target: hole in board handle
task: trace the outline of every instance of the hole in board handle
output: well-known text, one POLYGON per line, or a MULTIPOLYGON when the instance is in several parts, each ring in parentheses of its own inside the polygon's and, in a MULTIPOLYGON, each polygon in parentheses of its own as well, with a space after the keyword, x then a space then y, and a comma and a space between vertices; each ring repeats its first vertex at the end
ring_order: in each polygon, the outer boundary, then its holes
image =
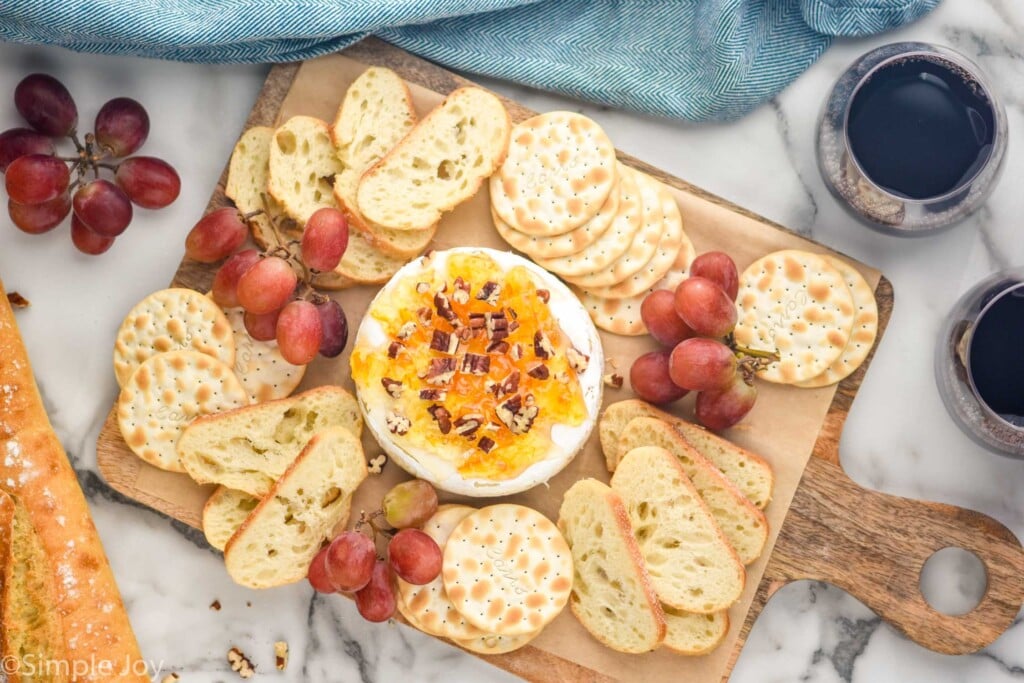
POLYGON ((933 553, 923 565, 920 576, 919 587, 926 602, 936 611, 953 616, 959 616, 974 610, 983 598, 987 587, 987 572, 984 564, 975 553, 958 547, 947 547, 933 553))

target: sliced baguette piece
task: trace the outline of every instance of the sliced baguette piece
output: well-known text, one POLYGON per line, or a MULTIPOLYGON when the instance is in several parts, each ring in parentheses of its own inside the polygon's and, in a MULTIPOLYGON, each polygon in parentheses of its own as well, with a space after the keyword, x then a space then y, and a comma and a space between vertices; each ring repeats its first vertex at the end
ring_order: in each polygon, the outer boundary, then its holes
MULTIPOLYGON (((227 181, 225 185, 225 194, 244 215, 257 211, 265 211, 249 218, 248 222, 253 239, 261 249, 268 249, 282 244, 271 222, 271 217, 281 217, 285 211, 268 192, 270 146, 275 129, 265 126, 256 126, 245 130, 235 145, 229 164, 227 181)), ((288 238, 298 238, 302 231, 290 220, 291 228, 288 238)))
POLYGON ((184 431, 176 446, 185 471, 200 484, 214 483, 241 491, 262 499, 315 433, 332 426, 343 426, 359 437, 362 429, 362 419, 356 399, 342 387, 326 385, 287 398, 202 417, 192 422, 184 431))
POLYGON ((371 223, 357 227, 373 247, 386 255, 396 259, 411 260, 425 251, 437 233, 437 224, 431 226, 426 229, 417 231, 397 230, 380 226, 371 223))
POLYGON ((202 519, 202 529, 209 544, 218 550, 223 551, 227 542, 257 506, 261 499, 244 492, 222 486, 218 486, 204 505, 202 519))
POLYGON ((348 88, 329 131, 338 157, 345 168, 334 177, 333 192, 338 205, 348 216, 353 225, 366 231, 366 225, 356 203, 356 191, 362 174, 387 154, 414 126, 418 119, 408 87, 394 71, 383 67, 369 67, 348 88))
POLYGON ((328 124, 318 118, 307 116, 293 116, 275 130, 270 146, 268 164, 269 171, 267 188, 269 192, 279 203, 286 214, 303 226, 317 209, 336 206, 333 191, 334 177, 343 170, 343 165, 336 155, 328 124))
POLYGON ((574 566, 574 579, 570 602, 571 609, 583 626, 601 643, 617 651, 627 653, 641 653, 656 649, 665 637, 666 627, 663 613, 639 548, 632 532, 625 507, 620 496, 603 483, 593 479, 584 479, 577 482, 565 493, 559 513, 558 525, 571 549, 574 566))
POLYGON ((337 268, 331 272, 319 273, 314 279, 314 284, 320 288, 335 290, 365 284, 380 284, 386 282, 406 263, 407 259, 390 256, 372 245, 364 233, 355 230, 350 232, 348 246, 337 268))
POLYGON ((224 553, 226 570, 237 584, 256 589, 268 588, 296 582, 306 577, 310 562, 341 518, 347 515, 353 493, 367 476, 366 462, 359 438, 345 427, 330 427, 317 433, 226 544, 224 553))
MULTIPOLYGON (((52 578, 47 569, 49 562, 42 544, 32 525, 27 512, 15 497, 0 490, 0 624, 0 649, 5 661, 29 663, 34 662, 60 662, 66 659, 64 648, 64 630, 57 607, 58 599, 52 578)), ((5 667, 4 682, 13 683, 44 681, 51 683, 63 683, 71 680, 56 667, 51 676, 33 677, 5 667)))
POLYGON ((663 605, 667 630, 663 646, 679 654, 691 656, 703 655, 715 649, 721 642, 728 631, 730 622, 728 612, 722 611, 706 614, 697 614, 683 611, 663 605))
POLYGON ((629 422, 636 417, 654 417, 666 421, 675 429, 700 453, 725 474, 755 506, 764 510, 771 498, 774 485, 774 475, 770 465, 761 457, 718 436, 700 426, 677 417, 639 399, 628 399, 610 404, 601 416, 598 427, 600 441, 609 472, 614 472, 622 454, 618 442, 619 435, 629 422))
POLYGON ((676 457, 744 565, 748 565, 760 556, 767 540, 768 526, 764 514, 747 499, 738 488, 694 448, 668 423, 654 417, 639 417, 630 421, 620 436, 619 443, 620 452, 627 452, 640 446, 658 446, 670 452, 676 457))
POLYGON ((651 446, 632 449, 622 459, 611 481, 612 489, 622 497, 635 536, 660 602, 677 609, 705 614, 726 609, 738 600, 744 587, 745 572, 742 564, 675 456, 665 449, 651 446))
POLYGON ((482 184, 503 162, 507 153, 511 125, 507 111, 495 95, 476 87, 464 87, 454 91, 416 126, 382 159, 363 174, 357 189, 357 207, 364 218, 378 225, 399 230, 424 230, 437 223, 443 213, 473 196, 482 184))

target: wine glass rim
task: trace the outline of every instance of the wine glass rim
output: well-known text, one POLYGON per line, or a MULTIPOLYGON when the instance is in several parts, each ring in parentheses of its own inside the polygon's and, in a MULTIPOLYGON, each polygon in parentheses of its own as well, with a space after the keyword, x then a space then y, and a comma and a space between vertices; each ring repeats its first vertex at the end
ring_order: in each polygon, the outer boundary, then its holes
MULTIPOLYGON (((993 138, 1003 132, 1000 127, 1005 125, 999 117, 999 103, 994 97, 979 66, 962 54, 946 47, 924 43, 907 43, 915 47, 904 52, 900 52, 884 58, 872 67, 858 79, 844 106, 842 121, 842 129, 843 142, 849 158, 863 181, 873 189, 886 197, 905 204, 922 205, 942 202, 964 191, 988 168, 996 155, 991 152, 986 160, 968 177, 962 180, 953 188, 941 194, 921 199, 912 198, 894 193, 876 183, 865 171, 853 150, 849 136, 849 118, 853 103, 862 87, 868 83, 876 72, 896 62, 917 57, 922 59, 948 62, 966 71, 972 79, 979 87, 992 112, 994 128, 993 138)), ((880 47, 878 51, 900 45, 898 42, 880 47)))
POLYGON ((971 392, 986 415, 1016 432, 1024 433, 1024 426, 1016 425, 1005 419, 994 410, 981 395, 975 382, 971 359, 975 338, 974 334, 980 322, 995 304, 1011 293, 1024 288, 1024 282, 1019 282, 1013 285, 1009 286, 984 305, 975 317, 974 325, 970 332, 971 337, 967 345, 966 356, 964 364, 971 392))

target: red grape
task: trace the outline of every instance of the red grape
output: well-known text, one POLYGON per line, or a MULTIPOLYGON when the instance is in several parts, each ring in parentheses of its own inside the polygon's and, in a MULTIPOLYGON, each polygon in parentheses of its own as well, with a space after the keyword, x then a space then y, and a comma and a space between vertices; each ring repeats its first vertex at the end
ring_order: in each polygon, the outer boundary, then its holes
POLYGON ((326 574, 336 590, 350 592, 360 590, 370 582, 373 569, 377 560, 374 542, 366 535, 356 531, 346 531, 337 536, 326 549, 326 574))
POLYGON ((676 346, 672 351, 669 363, 669 371, 672 381, 680 387, 694 391, 700 391, 724 388, 731 383, 736 374, 737 358, 729 347, 716 340, 698 337, 685 340, 676 346))
POLYGON ((4 172, 10 163, 19 157, 31 154, 39 154, 51 156, 56 152, 53 142, 50 138, 35 131, 25 128, 15 128, 0 133, 0 172, 4 172))
POLYGON ((705 252, 696 258, 690 266, 690 276, 706 278, 719 285, 730 299, 735 301, 738 291, 738 275, 735 263, 728 254, 719 251, 705 252))
POLYGON ((348 333, 348 324, 344 311, 339 303, 333 300, 329 300, 323 303, 315 304, 320 317, 323 336, 320 345, 319 352, 322 356, 330 358, 338 356, 342 351, 347 343, 348 333))
POLYGON ((277 321, 281 310, 279 309, 266 314, 256 314, 249 312, 244 313, 243 320, 245 328, 251 338, 258 341, 270 341, 276 338, 276 331, 277 321))
POLYGON ((240 306, 237 294, 238 279, 261 259, 259 253, 256 249, 247 249, 233 255, 224 262, 216 274, 212 284, 212 292, 215 302, 223 308, 232 308, 240 306))
POLYGON ((185 252, 190 259, 205 263, 212 263, 227 257, 243 244, 248 234, 248 230, 239 213, 234 207, 223 207, 207 214, 198 221, 186 237, 185 252))
POLYGON ((385 494, 382 501, 382 508, 387 522, 394 528, 401 529, 416 527, 420 527, 428 521, 438 509, 438 499, 435 489, 426 481, 419 479, 414 479, 396 485, 385 494))
POLYGON ((131 220, 133 213, 130 201, 124 191, 106 179, 96 179, 80 187, 74 194, 73 203, 75 213, 85 225, 101 236, 114 237, 124 232, 131 220))
POLYGON ((276 256, 269 256, 262 259, 243 274, 238 280, 237 293, 239 303, 249 312, 263 314, 279 309, 286 304, 294 292, 297 282, 297 276, 286 260, 276 256))
POLYGON ((10 199, 21 204, 36 204, 50 200, 67 191, 70 181, 70 170, 65 162, 53 156, 42 154, 31 154, 22 156, 10 163, 6 170, 5 185, 10 199))
POLYGON ((648 295, 642 302, 640 312, 642 321, 653 338, 665 346, 673 347, 683 340, 692 337, 694 333, 679 316, 675 310, 673 290, 657 290, 648 295))
POLYGON ((347 247, 348 241, 348 223, 344 213, 333 207, 324 207, 314 212, 307 221, 301 238, 301 252, 304 263, 308 268, 320 271, 331 271, 338 265, 347 247))
POLYGON ((72 214, 71 225, 71 238, 74 245, 78 250, 86 254, 93 255, 98 255, 104 253, 113 245, 115 238, 113 237, 100 235, 94 232, 90 229, 79 219, 77 215, 72 214))
POLYGON ((679 399, 687 394, 688 390, 679 387, 672 381, 669 372, 670 349, 649 352, 637 358, 631 367, 630 374, 630 383, 635 393, 643 399, 651 403, 658 404, 668 403, 679 399))
POLYGON ((388 564, 382 561, 377 561, 373 568, 370 582, 363 588, 355 593, 355 603, 360 614, 365 619, 372 622, 382 622, 391 618, 395 613, 397 606, 395 591, 392 581, 392 575, 388 564))
POLYGON ((718 431, 726 429, 736 424, 746 416, 754 406, 758 392, 755 387, 746 383, 740 374, 736 374, 733 380, 726 388, 718 390, 702 391, 697 395, 695 409, 696 416, 699 422, 710 429, 718 431))
POLYGON ((677 313, 690 328, 699 336, 714 337, 722 337, 730 333, 737 323, 737 312, 735 304, 721 287, 710 280, 700 277, 690 277, 679 284, 676 290, 674 302, 677 313))
POLYGON ((58 80, 46 74, 36 73, 25 77, 15 88, 14 100, 17 110, 35 130, 52 137, 63 137, 75 130, 77 123, 77 108, 73 99, 66 87, 58 80))
POLYGON ((337 592, 327 573, 326 559, 329 546, 321 549, 313 559, 310 564, 307 574, 307 578, 312 587, 318 592, 323 593, 332 593, 337 592))
POLYGON ((388 546, 389 563, 396 575, 411 584, 422 585, 432 582, 440 574, 442 566, 442 552, 436 541, 419 529, 407 528, 399 531, 391 540, 388 546))
POLYGON ((312 361, 318 353, 323 334, 319 314, 315 306, 310 302, 303 300, 295 300, 288 303, 281 311, 277 324, 276 337, 280 351, 285 360, 294 365, 305 365, 312 361))
POLYGON ((119 97, 110 100, 103 105, 97 114, 94 126, 96 139, 100 146, 109 150, 114 157, 123 157, 136 151, 146 140, 149 130, 149 119, 146 111, 141 104, 131 98, 119 97))
POLYGON ((8 199, 8 209, 12 222, 21 230, 30 234, 38 234, 46 232, 54 228, 67 216, 71 209, 71 201, 69 193, 65 192, 50 200, 37 204, 20 204, 8 199))
POLYGON ((156 157, 139 156, 126 159, 118 164, 114 179, 136 205, 149 209, 159 209, 171 204, 179 195, 181 182, 177 173, 171 165, 156 157))

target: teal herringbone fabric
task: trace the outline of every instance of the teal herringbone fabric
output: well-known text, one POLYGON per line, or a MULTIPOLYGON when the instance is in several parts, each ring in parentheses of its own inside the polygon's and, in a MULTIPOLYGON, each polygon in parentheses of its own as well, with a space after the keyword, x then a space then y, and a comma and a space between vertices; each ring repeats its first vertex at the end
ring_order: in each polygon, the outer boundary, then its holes
POLYGON ((296 60, 336 51, 371 33, 450 68, 506 79, 600 103, 659 115, 694 120, 736 118, 778 92, 817 59, 834 37, 878 33, 913 20, 930 11, 940 0, 221 0, 1 0, 0 5, 0 40, 52 44, 80 51, 130 54, 195 62, 275 62, 296 60))

